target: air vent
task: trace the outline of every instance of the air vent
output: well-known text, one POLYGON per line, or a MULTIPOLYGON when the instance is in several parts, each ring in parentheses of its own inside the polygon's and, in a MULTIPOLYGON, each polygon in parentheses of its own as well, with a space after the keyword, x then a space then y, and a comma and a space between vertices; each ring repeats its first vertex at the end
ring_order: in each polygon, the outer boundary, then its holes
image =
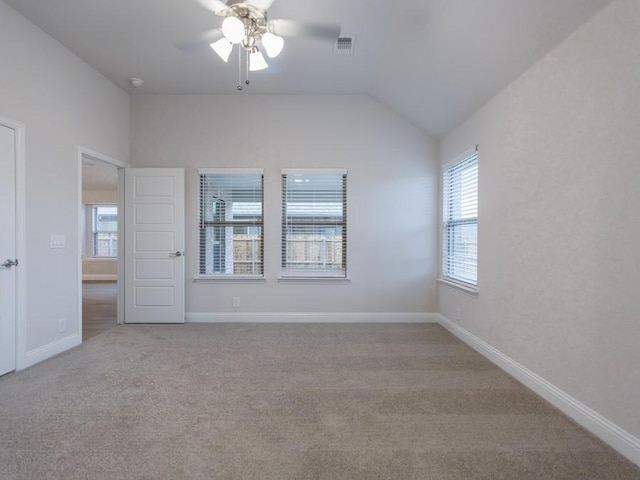
POLYGON ((339 37, 336 42, 334 48, 334 53, 340 55, 349 55, 353 54, 353 51, 355 43, 355 37, 351 36, 352 37, 339 37))

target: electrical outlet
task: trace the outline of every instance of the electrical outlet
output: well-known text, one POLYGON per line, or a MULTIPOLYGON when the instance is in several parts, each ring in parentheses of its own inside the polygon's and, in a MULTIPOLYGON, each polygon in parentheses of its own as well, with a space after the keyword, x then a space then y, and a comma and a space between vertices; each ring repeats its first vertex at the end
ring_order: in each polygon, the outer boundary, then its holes
POLYGON ((65 332, 66 330, 66 319, 62 318, 64 319, 59 319, 58 324, 58 332, 61 333, 65 332))
POLYGON ((239 308, 240 306, 240 297, 233 297, 232 300, 232 304, 233 308, 239 308))
POLYGON ((460 307, 457 307, 456 310, 456 316, 455 318, 457 322, 460 322, 462 318, 462 311, 460 307))

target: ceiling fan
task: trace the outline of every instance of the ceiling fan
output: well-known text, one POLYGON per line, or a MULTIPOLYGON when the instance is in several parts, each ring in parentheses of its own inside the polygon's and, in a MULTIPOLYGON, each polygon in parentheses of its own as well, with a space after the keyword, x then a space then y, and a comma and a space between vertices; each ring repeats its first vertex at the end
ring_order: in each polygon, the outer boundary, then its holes
POLYGON ((237 89, 242 90, 242 76, 243 52, 246 59, 246 77, 244 83, 249 86, 249 71, 256 71, 266 69, 268 65, 261 50, 260 46, 269 58, 275 58, 280 54, 284 46, 284 37, 304 36, 324 40, 336 41, 339 36, 341 28, 340 24, 315 23, 284 19, 268 19, 267 11, 276 0, 195 0, 203 7, 224 19, 220 28, 215 28, 204 32, 194 39, 178 44, 178 48, 188 52, 208 44, 225 63, 228 61, 235 45, 238 45, 239 71, 239 81, 237 89))

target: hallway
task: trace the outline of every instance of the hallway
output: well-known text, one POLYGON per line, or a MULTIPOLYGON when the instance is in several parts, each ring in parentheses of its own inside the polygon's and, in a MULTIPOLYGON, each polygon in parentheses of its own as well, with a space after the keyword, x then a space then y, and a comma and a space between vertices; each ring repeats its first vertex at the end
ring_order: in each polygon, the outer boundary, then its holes
POLYGON ((117 282, 83 282, 82 290, 83 294, 82 308, 83 324, 82 333, 83 341, 109 330, 117 325, 117 282))

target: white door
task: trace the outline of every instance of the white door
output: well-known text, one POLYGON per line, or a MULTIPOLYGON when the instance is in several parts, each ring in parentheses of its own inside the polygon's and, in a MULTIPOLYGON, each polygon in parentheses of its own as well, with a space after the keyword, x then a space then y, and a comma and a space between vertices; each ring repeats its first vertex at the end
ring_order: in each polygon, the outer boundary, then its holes
POLYGON ((184 323, 185 319, 184 208, 184 170, 180 168, 126 168, 125 173, 125 206, 124 210, 125 260, 125 314, 125 323, 184 323))
POLYGON ((15 154, 15 130, 0 124, 0 266, 0 376, 16 369, 16 360, 16 252, 15 181, 15 154))

